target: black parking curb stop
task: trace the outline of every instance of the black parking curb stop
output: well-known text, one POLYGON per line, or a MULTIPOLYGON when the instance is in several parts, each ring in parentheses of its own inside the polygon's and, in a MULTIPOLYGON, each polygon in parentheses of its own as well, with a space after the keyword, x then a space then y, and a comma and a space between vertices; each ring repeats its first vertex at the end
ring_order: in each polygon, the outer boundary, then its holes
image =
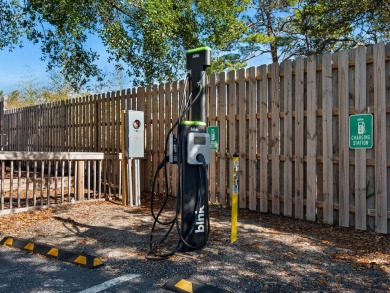
POLYGON ((228 293, 228 291, 219 288, 214 286, 209 285, 202 283, 190 281, 177 277, 171 279, 162 287, 165 289, 181 293, 228 293))
POLYGON ((75 253, 44 244, 32 242, 28 240, 7 236, 0 241, 0 245, 5 245, 35 253, 47 256, 53 257, 59 260, 71 263, 92 269, 103 265, 104 263, 97 257, 92 256, 87 254, 81 254, 75 253))

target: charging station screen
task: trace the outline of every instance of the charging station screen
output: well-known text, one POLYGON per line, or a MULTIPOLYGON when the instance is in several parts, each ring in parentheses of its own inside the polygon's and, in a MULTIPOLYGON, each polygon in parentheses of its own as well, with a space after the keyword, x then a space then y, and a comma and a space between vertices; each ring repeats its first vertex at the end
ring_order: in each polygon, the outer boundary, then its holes
POLYGON ((202 136, 194 136, 194 144, 197 145, 206 145, 206 137, 202 136))

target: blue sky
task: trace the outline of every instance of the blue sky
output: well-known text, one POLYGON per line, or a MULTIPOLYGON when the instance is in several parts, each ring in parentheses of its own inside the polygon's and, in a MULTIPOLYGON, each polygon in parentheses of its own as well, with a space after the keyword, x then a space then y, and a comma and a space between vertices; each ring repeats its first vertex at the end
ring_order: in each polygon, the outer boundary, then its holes
MULTIPOLYGON (((3 90, 5 94, 9 93, 14 90, 21 88, 21 84, 26 77, 34 77, 34 82, 38 82, 42 86, 46 85, 50 80, 49 75, 46 71, 46 62, 41 60, 42 54, 39 45, 35 45, 25 40, 23 48, 15 48, 11 53, 7 50, 0 51, 0 90, 3 90)), ((100 68, 110 72, 114 72, 114 65, 107 62, 107 54, 104 47, 96 37, 91 36, 87 44, 89 46, 96 50, 100 56, 98 64, 100 68)), ((270 63, 268 56, 262 56, 250 61, 248 65, 253 66, 270 63)), ((131 87, 130 81, 126 87, 131 87)))
POLYGON ((18 88, 18 85, 27 74, 29 70, 34 76, 37 76, 40 80, 44 81, 46 77, 45 70, 45 63, 40 60, 41 55, 39 46, 26 43, 25 47, 21 48, 17 48, 10 52, 7 50, 0 51, 0 89, 7 93, 18 88))
MULTIPOLYGON (((20 88, 20 85, 26 77, 33 77, 35 81, 43 86, 50 81, 49 75, 46 71, 46 62, 41 60, 42 54, 39 44, 33 44, 25 39, 23 48, 16 48, 11 52, 7 49, 0 52, 0 89, 7 93, 20 88)), ((87 45, 97 51, 100 56, 98 63, 99 67, 108 71, 114 71, 114 65, 109 63, 106 61, 108 56, 104 47, 98 38, 91 35, 88 40, 87 45)))

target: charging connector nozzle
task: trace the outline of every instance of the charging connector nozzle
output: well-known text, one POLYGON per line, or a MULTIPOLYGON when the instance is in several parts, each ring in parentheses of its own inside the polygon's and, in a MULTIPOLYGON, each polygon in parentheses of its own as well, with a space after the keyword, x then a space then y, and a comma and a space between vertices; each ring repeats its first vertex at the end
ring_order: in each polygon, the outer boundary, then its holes
POLYGON ((206 168, 207 168, 207 164, 205 158, 203 154, 199 154, 196 156, 196 160, 201 163, 202 163, 203 167, 206 168))

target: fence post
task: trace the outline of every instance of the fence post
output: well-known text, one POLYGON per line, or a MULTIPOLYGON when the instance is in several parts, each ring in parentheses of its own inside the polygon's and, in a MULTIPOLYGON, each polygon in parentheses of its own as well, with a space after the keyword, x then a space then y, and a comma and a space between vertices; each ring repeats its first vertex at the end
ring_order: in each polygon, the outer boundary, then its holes
POLYGON ((124 205, 128 205, 128 185, 127 176, 128 172, 127 168, 125 152, 125 115, 125 111, 121 111, 121 127, 120 131, 121 135, 121 146, 122 150, 121 163, 122 171, 121 176, 121 181, 122 187, 121 185, 122 195, 121 193, 122 199, 122 204, 124 205))
POLYGON ((83 201, 84 199, 84 170, 85 162, 83 161, 77 161, 77 200, 79 201, 83 201))
POLYGON ((4 128, 4 97, 1 96, 0 99, 0 150, 3 151, 4 149, 4 142, 3 144, 4 138, 3 140, 4 134, 3 132, 4 128))

